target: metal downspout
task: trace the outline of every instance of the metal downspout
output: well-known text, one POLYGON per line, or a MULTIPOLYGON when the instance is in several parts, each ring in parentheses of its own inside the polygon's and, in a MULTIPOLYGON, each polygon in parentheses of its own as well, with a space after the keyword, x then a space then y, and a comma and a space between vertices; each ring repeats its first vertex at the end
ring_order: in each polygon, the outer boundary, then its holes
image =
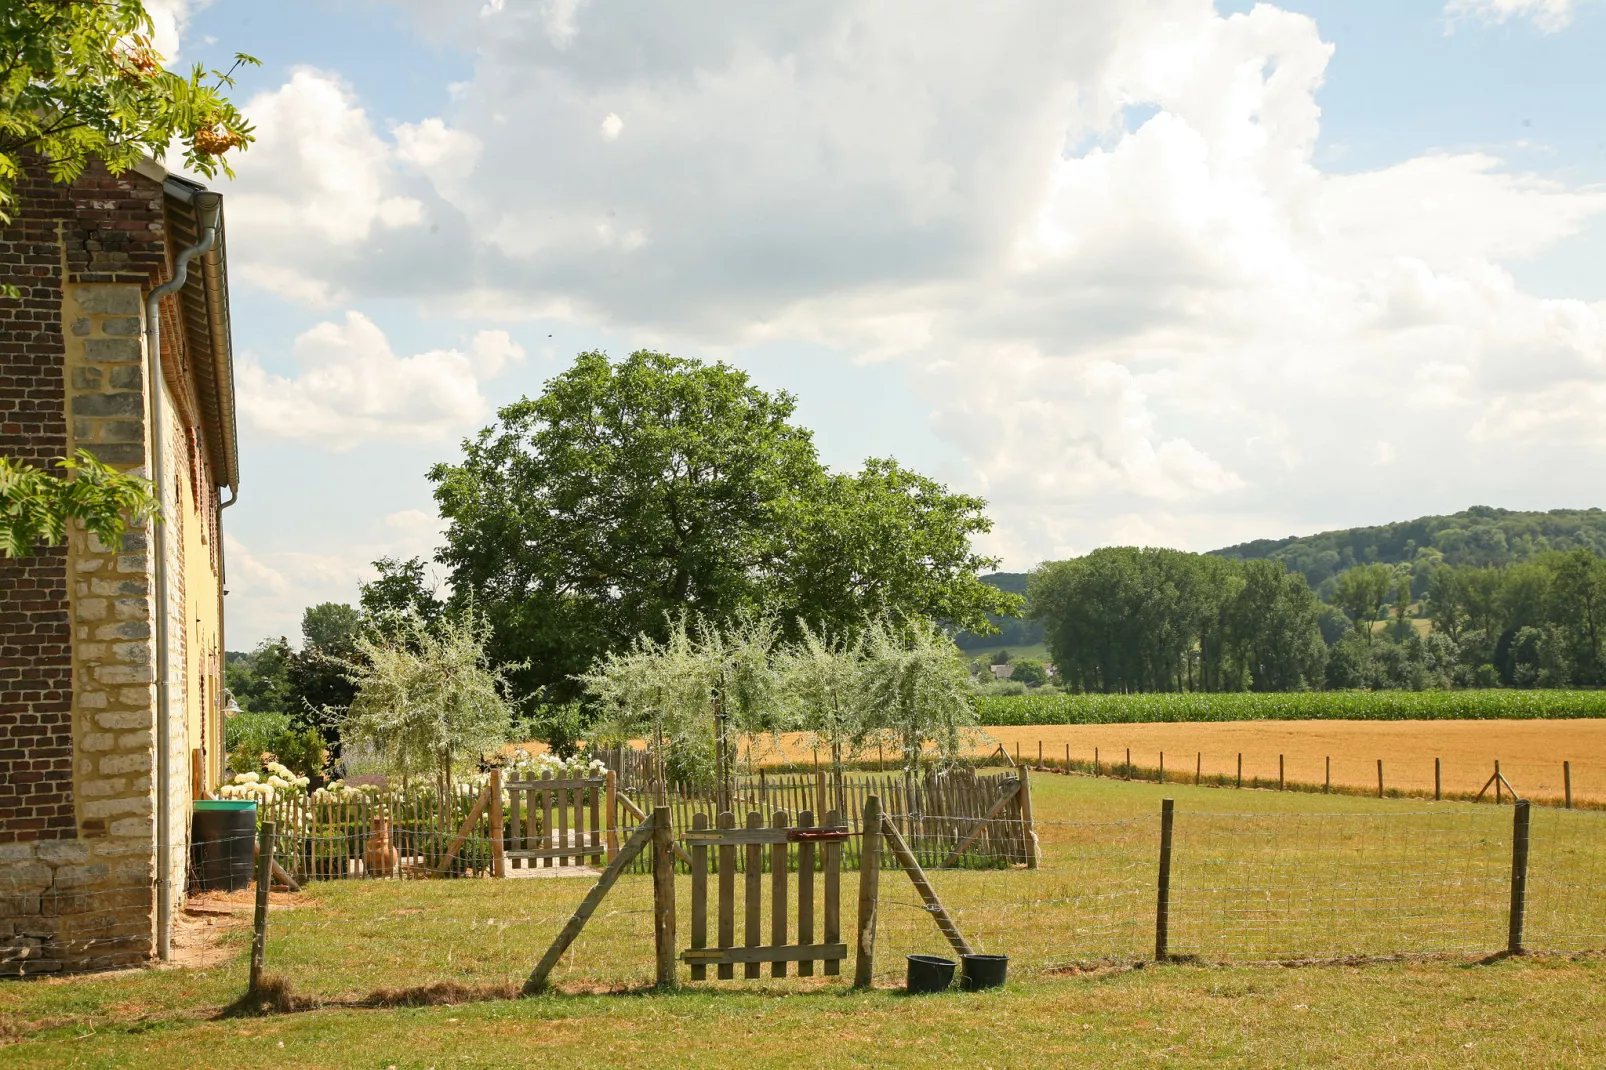
MULTIPOLYGON (((169 962, 171 956, 171 917, 173 894, 171 875, 172 848, 169 674, 170 670, 168 586, 165 524, 160 518, 152 526, 152 561, 156 654, 156 867, 156 936, 158 959, 169 962)), ((189 260, 210 250, 216 242, 220 195, 197 192, 192 200, 202 229, 201 241, 175 255, 173 279, 153 289, 146 299, 146 335, 149 369, 152 456, 151 475, 158 502, 162 502, 166 486, 165 441, 166 424, 165 381, 162 374, 160 339, 160 300, 185 285, 189 260)))
POLYGON ((219 500, 216 510, 216 520, 218 547, 218 645, 222 657, 215 691, 219 711, 215 744, 218 754, 218 768, 212 775, 220 777, 223 770, 222 764, 227 757, 225 700, 227 693, 226 665, 227 661, 226 625, 226 559, 223 549, 223 511, 237 502, 239 493, 237 487, 229 485, 230 498, 226 501, 219 500))

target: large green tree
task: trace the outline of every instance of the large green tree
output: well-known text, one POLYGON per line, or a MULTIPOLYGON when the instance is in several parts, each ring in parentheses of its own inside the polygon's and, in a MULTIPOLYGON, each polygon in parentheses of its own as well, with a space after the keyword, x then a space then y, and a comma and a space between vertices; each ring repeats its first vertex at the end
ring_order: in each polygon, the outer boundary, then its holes
POLYGON ((582 354, 538 396, 501 409, 498 423, 465 444, 461 463, 437 465, 430 473, 439 507, 450 526, 439 559, 450 568, 454 598, 472 598, 494 625, 493 657, 525 666, 509 673, 519 690, 558 699, 578 693, 573 679, 605 651, 623 649, 639 635, 666 637, 669 618, 685 611, 719 624, 751 610, 774 611, 792 628, 799 619, 836 626, 877 611, 936 617, 959 627, 986 628, 986 613, 1012 611, 1017 600, 975 580, 975 572, 994 563, 970 551, 968 536, 988 529, 980 500, 955 494, 888 461, 871 461, 858 476, 833 475, 820 464, 809 432, 793 423, 794 398, 758 389, 739 369, 642 351, 616 363, 593 351, 582 354))
POLYGON ((1028 614, 1044 623, 1046 641, 1066 686, 1087 691, 1293 690, 1321 685, 1326 657, 1319 620, 1319 603, 1302 576, 1273 561, 1242 562, 1166 549, 1112 547, 1096 550, 1080 559, 1043 564, 1033 573, 1028 588, 1028 614))
POLYGON ((1355 629, 1369 642, 1373 634, 1375 622, 1381 618, 1383 608, 1387 603, 1395 584, 1393 570, 1386 564, 1374 563, 1348 569, 1337 576, 1333 600, 1353 621, 1355 629))

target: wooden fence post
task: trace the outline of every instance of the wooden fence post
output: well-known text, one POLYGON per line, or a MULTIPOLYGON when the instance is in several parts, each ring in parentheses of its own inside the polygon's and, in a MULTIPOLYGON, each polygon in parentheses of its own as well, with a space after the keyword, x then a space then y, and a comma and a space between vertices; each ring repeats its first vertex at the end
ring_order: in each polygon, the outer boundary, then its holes
POLYGON ((1285 756, 1279 753, 1279 767, 1278 790, 1281 791, 1285 790, 1285 756))
POLYGON ((878 795, 869 795, 865 799, 861 813, 862 837, 857 922, 857 944, 854 980, 854 988, 870 988, 873 978, 873 961, 877 922, 878 894, 882 820, 881 803, 878 795))
POLYGON ((1099 748, 1095 746, 1094 776, 1097 777, 1101 775, 1099 748))
POLYGON ((1026 850, 1027 869, 1037 869, 1039 862, 1038 842, 1035 832, 1034 814, 1031 797, 1029 771, 1025 766, 1019 769, 1020 777, 1020 785, 1019 794, 1023 844, 1026 850))
POLYGON ((1071 772, 1071 763, 1070 744, 1066 742, 1065 749, 1065 759, 1064 770, 1067 775, 1071 772))
POLYGON ((1162 749, 1159 753, 1158 782, 1163 785, 1165 782, 1165 776, 1164 753, 1162 749))
POLYGON ((1524 953, 1523 942, 1526 904, 1527 874, 1530 842, 1529 833, 1529 801, 1522 799, 1517 799, 1514 810, 1512 864, 1508 937, 1508 954, 1519 955, 1524 953))
POLYGON ((610 768, 606 774, 605 796, 606 816, 606 832, 607 854, 610 861, 619 853, 620 847, 618 831, 618 807, 617 774, 610 768))
POLYGON ((1129 781, 1132 779, 1133 771, 1130 748, 1126 748, 1125 775, 1125 779, 1129 781))
POLYGON ((1324 793, 1330 793, 1331 787, 1331 760, 1330 756, 1326 756, 1325 761, 1324 793))
POLYGON ((1237 758, 1236 788, 1242 789, 1242 753, 1238 751, 1237 758))
POLYGON ((1442 763, 1441 758, 1435 757, 1435 801, 1442 801, 1442 763))
POLYGON ((1384 798, 1384 784, 1383 761, 1380 757, 1377 761, 1378 787, 1378 799, 1384 798))
POLYGON ((1502 780, 1499 760, 1494 761, 1494 770, 1493 779, 1496 796, 1496 805, 1502 804, 1502 780))
POLYGON ((1202 751, 1196 753, 1196 767, 1195 786, 1199 786, 1202 782, 1202 751))
POLYGON ((1564 804, 1566 809, 1572 809, 1572 791, 1570 767, 1570 761, 1564 761, 1563 765, 1564 769, 1564 804))
POLYGON ((1161 832, 1157 895, 1155 961, 1164 963, 1168 957, 1169 909, 1169 893, 1173 837, 1174 813, 1174 799, 1162 799, 1161 832))
POLYGON ((655 946, 656 952, 656 984, 661 989, 674 988, 676 983, 675 963, 676 927, 676 915, 673 848, 674 842, 670 808, 666 805, 654 808, 653 854, 655 946))
POLYGON ((250 960, 249 991, 254 993, 260 990, 265 964, 265 942, 276 827, 274 821, 264 821, 259 829, 258 852, 256 867, 255 910, 250 960))
POLYGON ((499 878, 505 877, 505 854, 501 771, 498 767, 490 770, 490 844, 492 863, 491 868, 492 876, 499 878))

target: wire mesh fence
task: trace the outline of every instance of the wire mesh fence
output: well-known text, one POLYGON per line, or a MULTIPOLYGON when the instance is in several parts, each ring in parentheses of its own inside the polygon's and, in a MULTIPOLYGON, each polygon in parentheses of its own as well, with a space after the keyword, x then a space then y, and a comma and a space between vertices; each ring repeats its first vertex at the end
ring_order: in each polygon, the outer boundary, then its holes
MULTIPOLYGON (((1217 963, 1428 955, 1486 956, 1506 949, 1510 932, 1515 824, 1513 808, 1457 806, 1383 812, 1281 813, 1175 812, 1169 882, 1169 957, 1217 963)), ((308 997, 330 1000, 367 998, 375 992, 442 984, 518 987, 595 882, 593 869, 554 867, 507 880, 343 880, 308 883, 298 895, 276 897, 267 936, 268 967, 308 997)), ((1155 952, 1161 820, 1159 813, 1120 821, 1036 822, 1039 868, 1029 869, 1027 845, 1006 869, 928 869, 925 873, 956 926, 977 951, 1008 955, 1015 975, 1150 960, 1155 952)), ((1562 952, 1606 951, 1606 813, 1533 809, 1530 818, 1524 909, 1526 949, 1562 952)), ((651 984, 655 976, 653 877, 627 873, 620 878, 550 976, 562 988, 612 989, 651 984)), ((148 871, 69 897, 27 905, 42 945, 74 941, 79 949, 126 940, 129 911, 147 910, 155 892, 148 871)), ((929 909, 889 853, 883 850, 878 899, 875 977, 886 983, 901 977, 905 954, 952 954, 929 909)), ((841 932, 858 933, 857 871, 843 874, 841 932)), ((690 877, 675 877, 680 944, 691 930, 690 877)), ((222 929, 216 939, 245 948, 249 924, 222 929)), ((248 895, 234 896, 235 914, 249 919, 248 895)), ((915 815, 891 814, 894 826, 919 823, 915 815)), ((760 930, 773 931, 767 895, 760 930)), ((640 825, 618 830, 627 840, 640 825)))
MULTIPOLYGON (((1511 931, 1514 810, 1466 807, 1395 813, 1275 814, 1176 813, 1170 866, 1167 958, 1209 962, 1314 961, 1413 955, 1488 955, 1506 950, 1511 931)), ((1015 968, 1050 969, 1149 959, 1155 954, 1161 820, 1156 816, 1100 826, 1037 822, 1043 844, 1041 869, 994 874, 928 873, 950 914, 977 950, 1009 955, 1015 968)), ((1606 951, 1606 814, 1533 809, 1526 883, 1524 947, 1529 951, 1606 951)), ((896 952, 945 953, 947 949, 923 904, 894 880, 882 887, 882 940, 896 952)), ((877 972, 899 970, 902 962, 882 959, 877 972)))

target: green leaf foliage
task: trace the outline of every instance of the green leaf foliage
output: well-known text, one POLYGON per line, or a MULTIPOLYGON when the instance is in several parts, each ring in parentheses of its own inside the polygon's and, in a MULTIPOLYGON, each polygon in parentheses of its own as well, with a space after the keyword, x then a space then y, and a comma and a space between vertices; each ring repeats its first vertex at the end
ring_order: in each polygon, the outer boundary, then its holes
MULTIPOLYGON (((1522 511, 1476 506, 1454 514, 1425 516, 1414 520, 1325 532, 1309 536, 1256 540, 1212 552, 1236 560, 1271 559, 1303 574, 1314 589, 1348 568, 1371 563, 1417 565, 1425 554, 1442 563, 1459 566, 1503 566, 1527 561, 1547 552, 1586 549, 1598 555, 1606 554, 1606 511, 1599 508, 1522 511)), ((1418 570, 1414 574, 1413 596, 1425 594, 1425 579, 1418 570)))
POLYGON ((957 494, 888 460, 871 460, 858 475, 832 474, 819 462, 809 432, 793 424, 794 398, 760 390, 739 369, 642 351, 614 364, 603 353, 583 353, 538 396, 501 409, 498 423, 465 444, 464 460, 431 470, 437 502, 450 527, 439 559, 450 568, 455 597, 472 597, 493 622, 495 656, 530 665, 512 676, 519 691, 561 701, 579 694, 578 680, 603 653, 626 650, 640 636, 664 642, 672 622, 685 614, 723 627, 745 615, 775 615, 785 634, 796 636, 803 621, 841 633, 882 612, 934 617, 961 627, 985 629, 988 612, 1015 612, 1020 600, 977 581, 975 572, 994 563, 970 551, 969 537, 989 529, 982 500, 957 494))
POLYGON ((1028 614, 1044 623, 1046 641, 1065 686, 1078 692, 1292 690, 1322 686, 1325 651, 1319 623, 1319 602, 1302 577, 1271 561, 1237 562, 1174 550, 1115 547, 1097 550, 1080 559, 1043 564, 1031 575, 1028 614))
POLYGON ((42 545, 58 545, 65 540, 69 524, 77 520, 108 545, 119 545, 130 524, 139 526, 159 511, 149 480, 110 469, 86 450, 78 450, 74 458, 56 462, 71 478, 59 478, 32 466, 0 457, 0 554, 13 558, 30 556, 42 545))
POLYGON ((6 218, 25 155, 40 156, 55 182, 72 182, 97 157, 114 174, 128 169, 144 156, 163 158, 176 140, 182 148, 185 168, 205 176, 232 172, 224 155, 231 149, 244 149, 253 139, 252 128, 221 91, 232 84, 230 73, 241 64, 257 64, 254 58, 238 53, 228 71, 209 71, 198 63, 186 75, 167 70, 151 44, 152 22, 140 0, 9 0, 0 7, 0 218, 6 218))
POLYGON ((475 614, 469 611, 429 626, 414 617, 403 637, 357 637, 358 659, 346 666, 358 690, 342 723, 343 746, 361 745, 372 752, 380 766, 404 779, 423 776, 447 785, 455 772, 475 768, 487 752, 508 741, 512 713, 502 694, 505 686, 501 672, 485 655, 488 626, 475 614))

